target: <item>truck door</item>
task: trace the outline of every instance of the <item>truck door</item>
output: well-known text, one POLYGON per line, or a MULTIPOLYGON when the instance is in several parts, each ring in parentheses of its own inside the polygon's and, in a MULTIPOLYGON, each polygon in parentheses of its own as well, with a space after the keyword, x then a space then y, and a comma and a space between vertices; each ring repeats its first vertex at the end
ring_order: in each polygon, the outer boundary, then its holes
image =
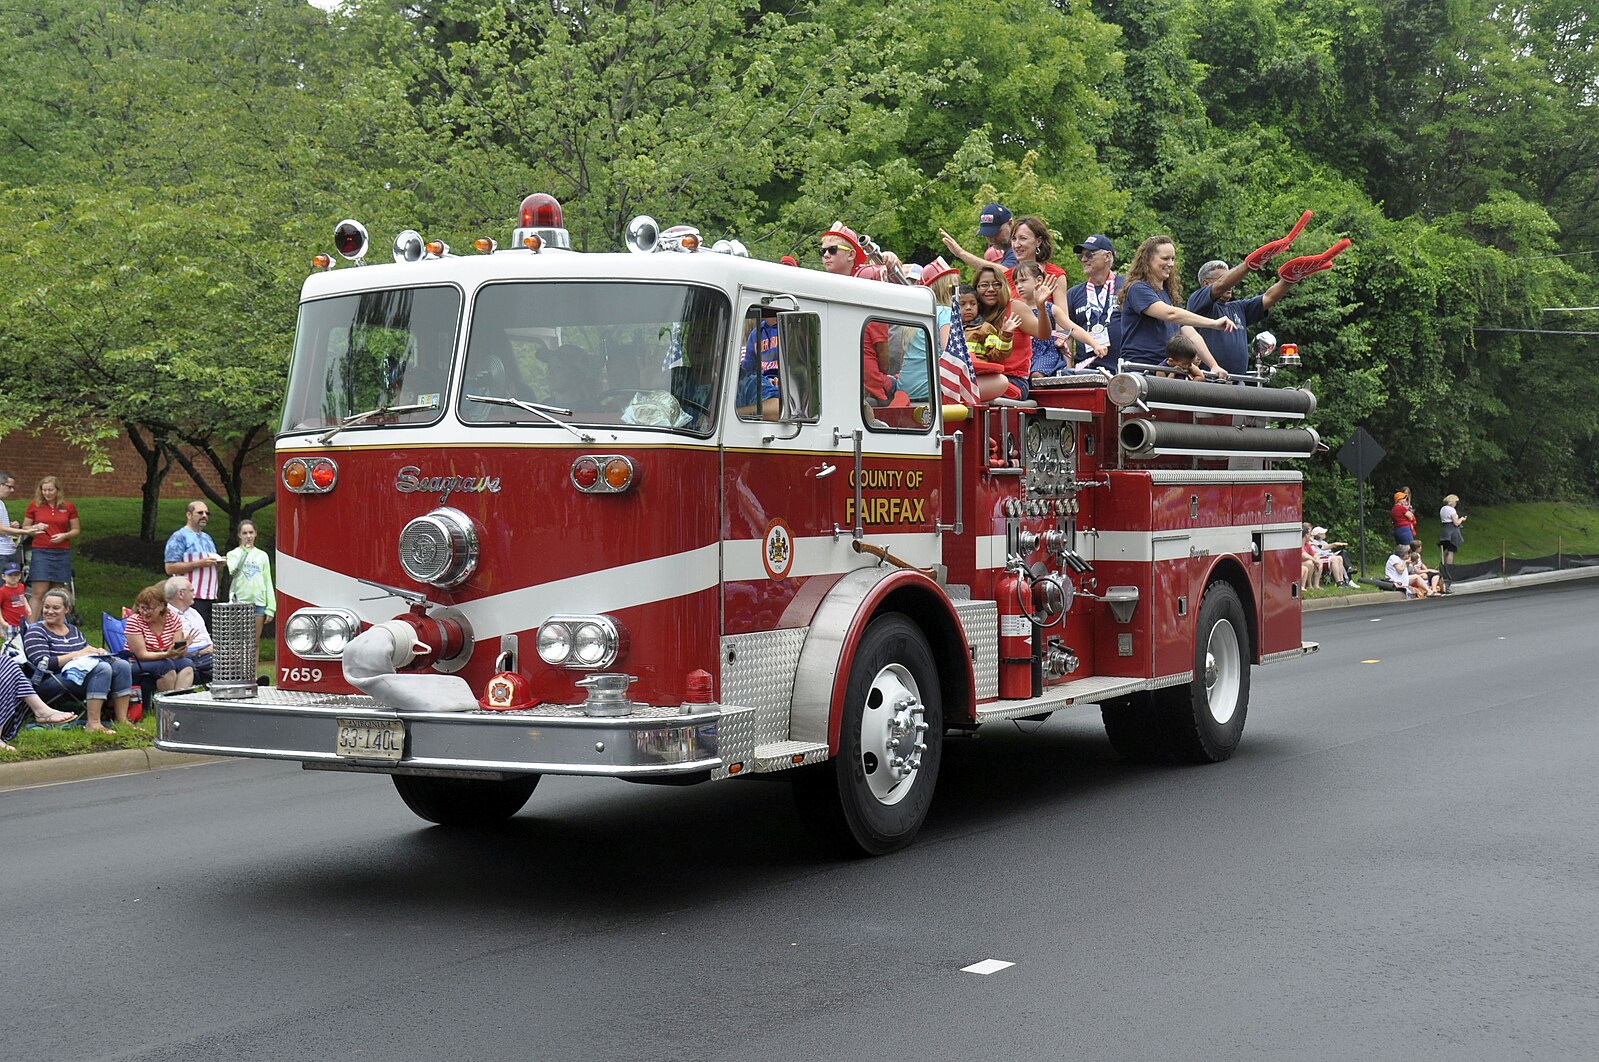
MULTIPOLYGON (((744 289, 740 295, 728 408, 724 410, 723 531, 724 631, 733 634, 805 626, 829 587, 849 570, 879 561, 852 548, 857 536, 919 566, 937 559, 937 407, 930 397, 880 407, 862 404, 862 347, 867 310, 779 292, 744 289), (788 391, 779 373, 779 335, 784 339, 788 391)), ((918 335, 931 351, 930 326, 909 318, 876 322, 870 333, 886 345, 884 355, 902 365, 918 335)), ((928 358, 928 380, 936 397, 936 372, 928 358)))

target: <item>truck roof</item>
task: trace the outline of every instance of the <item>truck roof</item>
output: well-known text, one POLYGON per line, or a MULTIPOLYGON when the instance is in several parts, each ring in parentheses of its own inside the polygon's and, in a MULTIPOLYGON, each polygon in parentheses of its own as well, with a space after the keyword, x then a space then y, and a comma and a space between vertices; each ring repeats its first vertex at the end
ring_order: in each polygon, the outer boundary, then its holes
POLYGON ((743 287, 909 314, 932 314, 933 300, 930 290, 919 285, 895 285, 712 252, 589 253, 550 249, 536 253, 521 248, 486 254, 452 255, 442 259, 336 268, 310 275, 302 287, 302 300, 364 291, 447 283, 473 288, 492 281, 527 280, 663 281, 707 284, 731 293, 743 287))

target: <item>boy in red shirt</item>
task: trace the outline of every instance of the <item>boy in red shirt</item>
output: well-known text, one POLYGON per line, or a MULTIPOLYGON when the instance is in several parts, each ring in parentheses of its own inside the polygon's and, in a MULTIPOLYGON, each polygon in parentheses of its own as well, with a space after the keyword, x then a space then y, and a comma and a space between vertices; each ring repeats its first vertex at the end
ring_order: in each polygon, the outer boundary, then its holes
POLYGON ((28 617, 28 605, 26 588, 22 585, 20 568, 15 561, 8 561, 5 565, 3 586, 0 586, 0 637, 7 637, 28 617))

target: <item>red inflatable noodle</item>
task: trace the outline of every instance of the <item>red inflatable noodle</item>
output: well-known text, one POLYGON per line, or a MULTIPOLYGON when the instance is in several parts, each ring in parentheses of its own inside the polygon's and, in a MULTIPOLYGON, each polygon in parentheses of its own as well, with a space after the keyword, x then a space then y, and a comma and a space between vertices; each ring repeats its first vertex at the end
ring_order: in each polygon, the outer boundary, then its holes
POLYGON ((1346 238, 1340 240, 1327 250, 1318 255, 1296 258, 1284 263, 1278 270, 1278 279, 1293 285, 1311 274, 1331 268, 1333 259, 1351 245, 1351 241, 1346 238))
POLYGON ((1301 216, 1288 235, 1281 239, 1267 243, 1249 254, 1244 260, 1250 270, 1258 271, 1273 258, 1287 251, 1303 230, 1313 215, 1312 211, 1306 210, 1301 216))

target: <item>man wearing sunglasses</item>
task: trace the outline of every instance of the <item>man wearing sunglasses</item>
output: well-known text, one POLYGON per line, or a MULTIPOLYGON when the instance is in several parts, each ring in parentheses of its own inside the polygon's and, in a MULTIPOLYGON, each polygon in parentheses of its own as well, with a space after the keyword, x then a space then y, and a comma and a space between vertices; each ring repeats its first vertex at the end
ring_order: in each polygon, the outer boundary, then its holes
POLYGON ((1118 298, 1126 279, 1114 273, 1115 253, 1112 242, 1105 235, 1093 234, 1074 247, 1087 279, 1067 290, 1066 303, 1071 320, 1093 336, 1109 350, 1104 358, 1096 358, 1092 349, 1081 343, 1074 343, 1073 365, 1077 368, 1116 371, 1121 329, 1117 318, 1118 298))

